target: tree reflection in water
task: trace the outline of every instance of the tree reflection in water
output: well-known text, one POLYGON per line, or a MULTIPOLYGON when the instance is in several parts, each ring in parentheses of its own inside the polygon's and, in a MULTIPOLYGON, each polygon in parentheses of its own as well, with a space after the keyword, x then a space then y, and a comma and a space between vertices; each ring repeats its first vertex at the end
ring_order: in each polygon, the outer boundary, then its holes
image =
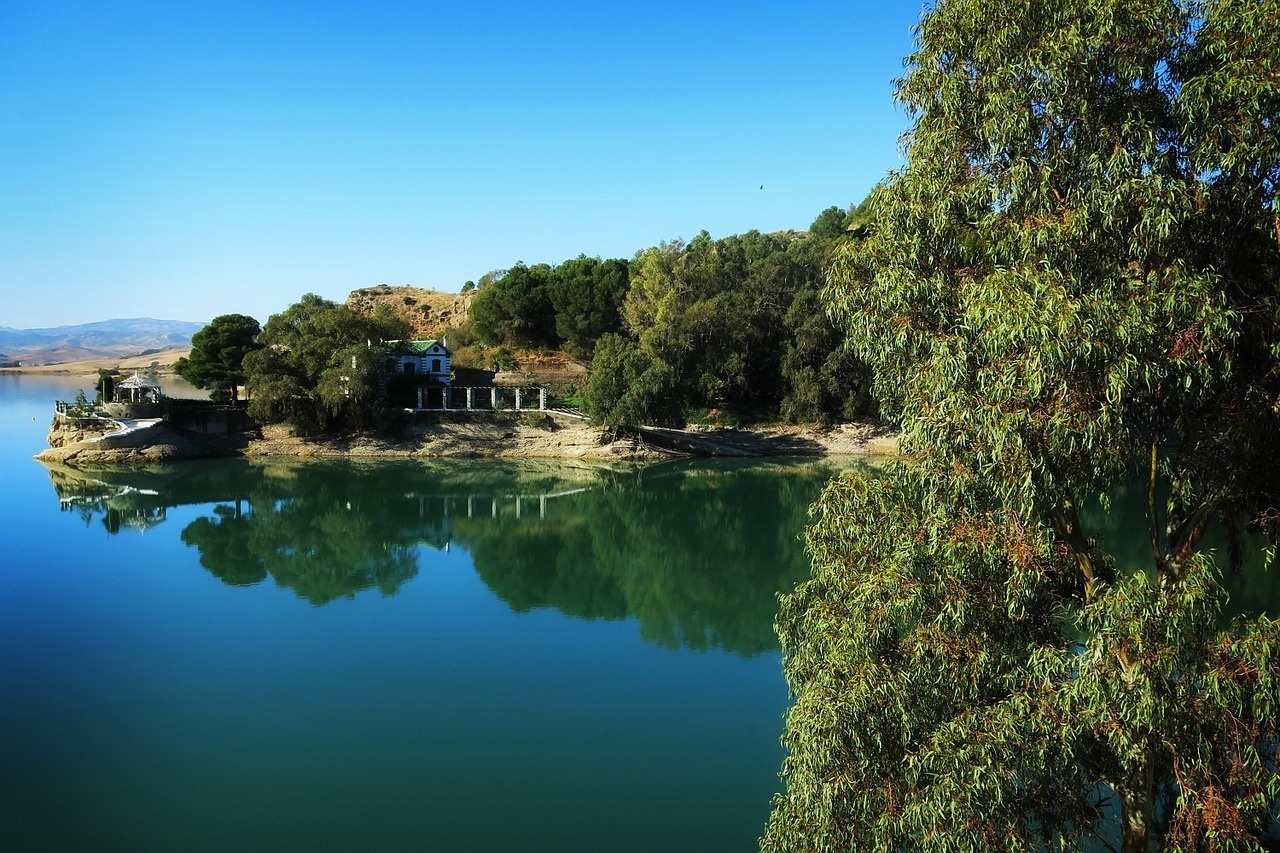
POLYGON ((177 505, 211 505, 180 532, 181 540, 199 551, 201 565, 228 585, 252 585, 268 578, 317 606, 371 588, 390 596, 417 573, 421 548, 467 551, 481 580, 515 611, 552 607, 573 618, 637 620, 643 637, 661 646, 727 650, 746 657, 777 648, 772 626, 778 592, 792 588, 808 571, 800 540, 808 505, 835 468, 827 464, 670 463, 642 468, 610 469, 491 461, 427 465, 417 462, 360 463, 319 461, 294 464, 230 460, 175 465, 148 471, 82 472, 55 466, 49 470, 62 503, 85 517, 156 513, 177 505))
MULTIPOLYGON (((164 524, 169 507, 188 505, 209 507, 180 531, 181 542, 197 548, 202 566, 228 585, 252 585, 269 578, 316 606, 372 589, 390 597, 418 573, 422 549, 465 551, 483 582, 516 612, 550 607, 576 619, 636 619, 642 636, 659 646, 727 650, 746 657, 777 648, 773 627, 777 592, 792 589, 809 571, 799 538, 807 520, 807 508, 837 467, 818 462, 773 464, 698 461, 619 469, 489 460, 442 463, 228 460, 178 464, 146 470, 84 472, 52 465, 49 473, 64 509, 115 534, 164 524)), ((1275 611, 1280 600, 1280 576, 1248 562, 1224 579, 1231 593, 1230 613, 1275 611)), ((1142 528, 1143 496, 1119 492, 1096 529, 1120 543, 1142 528)), ((1131 542, 1137 560, 1144 541, 1131 542)), ((1114 553, 1124 553, 1126 545, 1111 543, 1114 553)))

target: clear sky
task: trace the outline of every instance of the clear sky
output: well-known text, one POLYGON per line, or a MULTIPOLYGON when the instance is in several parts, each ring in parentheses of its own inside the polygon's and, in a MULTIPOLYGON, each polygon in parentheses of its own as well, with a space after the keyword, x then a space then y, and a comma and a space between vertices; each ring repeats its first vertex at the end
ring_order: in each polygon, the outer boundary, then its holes
POLYGON ((908 121, 891 96, 923 4, 918 0, 851 2, 484 2, 97 0, 0 0, 0 327, 33 328, 139 316, 202 322, 233 311, 265 320, 309 291, 341 302, 352 289, 385 283, 457 291, 465 281, 518 262, 555 264, 578 255, 626 258, 662 240, 806 227, 824 207, 855 203, 899 161, 898 139, 908 121))

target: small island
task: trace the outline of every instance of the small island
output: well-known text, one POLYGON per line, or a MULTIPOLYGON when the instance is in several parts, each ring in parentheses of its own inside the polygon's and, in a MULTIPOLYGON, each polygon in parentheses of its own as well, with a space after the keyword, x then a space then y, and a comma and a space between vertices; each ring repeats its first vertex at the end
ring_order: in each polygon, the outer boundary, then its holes
POLYGON ((58 403, 48 437, 49 448, 34 457, 41 461, 86 467, 119 466, 192 459, 244 456, 428 458, 561 458, 594 461, 638 461, 687 456, 758 457, 770 456, 885 455, 896 452, 896 432, 875 424, 852 424, 817 427, 781 425, 751 429, 709 428, 640 428, 623 433, 592 425, 577 417, 553 410, 493 411, 403 411, 389 429, 317 436, 302 435, 288 425, 256 425, 242 410, 161 399, 164 416, 137 418, 58 403))
POLYGON ((124 377, 100 370, 94 399, 60 406, 41 460, 91 465, 238 455, 550 457, 636 460, 686 455, 738 457, 886 453, 897 446, 892 429, 879 423, 868 371, 844 347, 846 333, 819 308, 823 260, 834 248, 865 239, 865 205, 823 210, 807 231, 753 232, 716 240, 704 232, 688 243, 665 244, 638 252, 631 261, 579 257, 557 264, 516 265, 465 284, 459 294, 388 285, 355 290, 342 305, 310 293, 263 324, 244 314, 220 315, 191 336, 191 350, 172 362, 172 373, 208 393, 208 401, 174 400, 164 395, 157 371, 124 377))

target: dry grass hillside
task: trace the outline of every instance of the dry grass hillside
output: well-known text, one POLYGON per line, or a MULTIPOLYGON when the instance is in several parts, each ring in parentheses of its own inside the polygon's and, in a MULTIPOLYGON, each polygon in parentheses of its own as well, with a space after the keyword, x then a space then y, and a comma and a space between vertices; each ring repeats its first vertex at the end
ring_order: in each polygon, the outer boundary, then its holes
POLYGON ((171 375, 174 362, 179 358, 189 356, 191 350, 189 346, 169 348, 125 357, 99 353, 50 364, 27 365, 17 368, 0 368, 0 374, 32 374, 69 375, 96 378, 99 368, 124 373, 155 369, 160 375, 171 375))
POLYGON ((379 304, 385 304, 397 316, 408 322, 419 340, 444 337, 450 328, 461 326, 467 321, 474 292, 463 294, 453 294, 409 286, 380 285, 352 291, 345 302, 348 307, 365 315, 372 315, 379 304))

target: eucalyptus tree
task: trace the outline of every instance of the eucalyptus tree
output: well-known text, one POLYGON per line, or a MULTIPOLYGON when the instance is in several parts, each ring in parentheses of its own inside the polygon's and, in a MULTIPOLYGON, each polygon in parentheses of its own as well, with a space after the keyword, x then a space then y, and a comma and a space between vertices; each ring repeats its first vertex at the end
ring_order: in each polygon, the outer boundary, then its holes
POLYGON ((906 165, 876 191, 870 235, 837 250, 825 293, 855 352, 871 366, 884 412, 902 425, 905 460, 878 477, 834 481, 817 503, 808 537, 815 574, 783 602, 778 626, 795 703, 787 718, 784 780, 763 843, 764 849, 1150 849, 1256 849, 1276 842, 1280 631, 1269 614, 1224 618, 1223 558, 1204 546, 1211 526, 1226 524, 1236 556, 1244 527, 1273 547, 1280 533, 1280 20, 1278 0, 1010 0, 996 15, 980 0, 942 0, 922 18, 897 96, 914 121, 905 141, 906 165), (1146 554, 1136 562, 1087 527, 1080 507, 1137 475, 1147 501, 1146 554))

